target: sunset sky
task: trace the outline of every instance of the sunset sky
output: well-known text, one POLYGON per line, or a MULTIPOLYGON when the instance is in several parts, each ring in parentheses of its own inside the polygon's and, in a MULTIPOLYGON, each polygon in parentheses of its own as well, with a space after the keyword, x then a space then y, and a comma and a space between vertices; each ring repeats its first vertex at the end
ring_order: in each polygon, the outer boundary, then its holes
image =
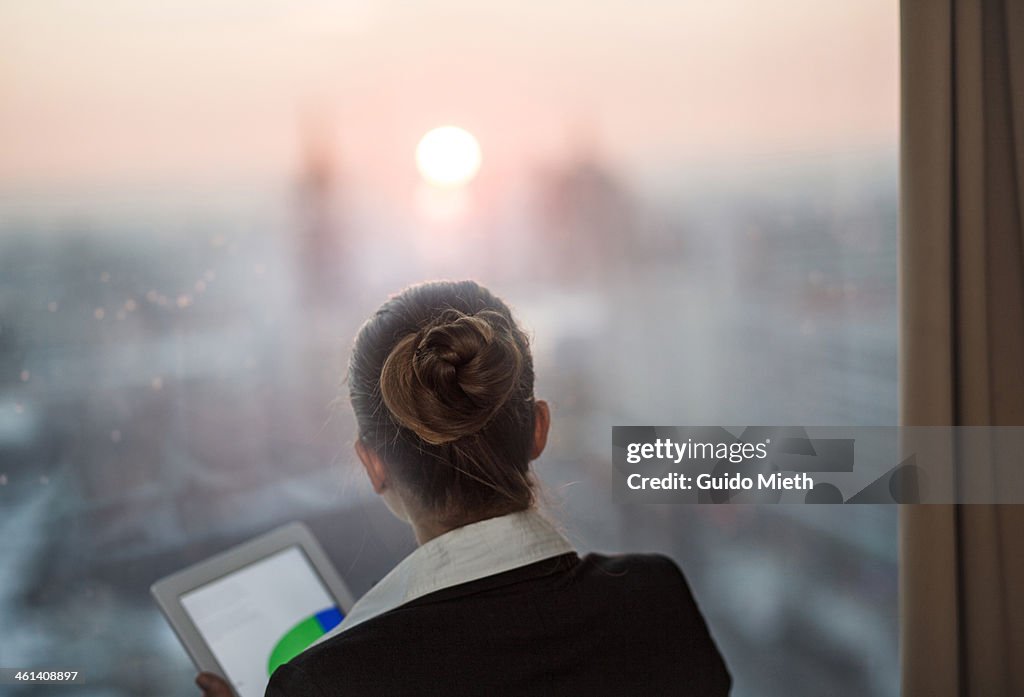
POLYGON ((302 128, 328 133, 350 178, 366 183, 405 182, 415 177, 414 148, 432 127, 455 123, 473 133, 481 144, 485 172, 520 171, 583 146, 597 147, 603 156, 623 167, 663 165, 722 155, 819 151, 895 146, 898 102, 898 4, 896 0, 663 2, 484 2, 465 0, 408 3, 323 0, 290 3, 277 0, 33 0, 1 0, 0 11, 0 186, 133 181, 198 181, 287 175, 295 170, 302 128))

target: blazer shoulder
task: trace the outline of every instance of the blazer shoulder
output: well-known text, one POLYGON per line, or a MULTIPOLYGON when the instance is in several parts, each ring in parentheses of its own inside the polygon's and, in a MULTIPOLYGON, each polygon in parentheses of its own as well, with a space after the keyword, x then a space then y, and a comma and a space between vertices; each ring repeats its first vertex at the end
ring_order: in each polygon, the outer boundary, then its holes
POLYGON ((679 626, 688 626, 694 629, 692 636, 705 637, 708 633, 706 623, 686 576, 674 560, 662 554, 648 553, 641 554, 607 555, 591 554, 583 559, 589 567, 586 573, 590 586, 596 593, 623 600, 624 605, 629 607, 630 611, 651 614, 656 617, 669 617, 679 626))
POLYGON ((583 564, 593 573, 622 578, 629 580, 631 576, 636 581, 650 583, 651 581, 677 586, 681 585, 688 589, 689 585, 683 572, 674 560, 665 555, 657 553, 642 553, 611 555, 592 553, 582 559, 583 564))
POLYGON ((299 662, 293 661, 280 665, 274 672, 265 691, 265 697, 324 697, 324 693, 314 678, 305 670, 301 667, 299 662))
POLYGON ((728 694, 732 681, 728 668, 714 640, 682 569, 670 558, 661 554, 631 554, 610 556, 593 554, 586 557, 588 562, 608 576, 626 579, 626 583, 620 584, 625 592, 657 600, 647 605, 649 612, 644 616, 655 625, 669 617, 671 626, 682 630, 680 640, 686 654, 691 660, 692 665, 699 667, 699 673, 693 676, 700 689, 694 694, 717 695, 728 694))
POLYGON ((389 656, 394 653, 398 637, 393 633, 381 628, 375 618, 325 640, 308 648, 276 671, 273 678, 281 671, 282 691, 271 693, 268 688, 267 697, 317 697, 340 694, 343 685, 345 694, 359 694, 372 691, 382 672, 389 669, 389 656))

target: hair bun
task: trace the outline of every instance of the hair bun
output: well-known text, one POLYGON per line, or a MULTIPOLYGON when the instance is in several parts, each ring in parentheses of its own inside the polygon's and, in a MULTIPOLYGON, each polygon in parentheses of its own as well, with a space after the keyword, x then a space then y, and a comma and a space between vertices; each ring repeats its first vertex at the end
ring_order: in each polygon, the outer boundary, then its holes
POLYGON ((449 308, 429 324, 399 341, 388 356, 382 368, 380 385, 383 402, 399 424, 411 430, 427 443, 438 445, 454 441, 480 431, 508 400, 519 383, 524 358, 514 336, 511 321, 498 311, 486 310, 470 315, 449 308))

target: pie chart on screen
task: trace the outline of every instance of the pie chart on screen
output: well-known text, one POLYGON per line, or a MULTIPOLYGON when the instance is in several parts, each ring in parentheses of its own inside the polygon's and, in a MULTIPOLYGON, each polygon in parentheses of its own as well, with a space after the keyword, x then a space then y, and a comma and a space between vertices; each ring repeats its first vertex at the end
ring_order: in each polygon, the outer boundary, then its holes
POLYGON ((267 667, 268 675, 272 674, 277 667, 289 661, 307 648, 314 642, 341 623, 344 616, 337 606, 332 606, 316 613, 304 619, 295 625, 281 637, 272 650, 269 657, 267 667))

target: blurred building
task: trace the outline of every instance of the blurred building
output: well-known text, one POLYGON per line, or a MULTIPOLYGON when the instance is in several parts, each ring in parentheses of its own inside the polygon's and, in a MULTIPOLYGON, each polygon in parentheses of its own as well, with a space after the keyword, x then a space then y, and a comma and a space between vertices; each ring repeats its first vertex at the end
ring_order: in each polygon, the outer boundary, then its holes
POLYGON ((341 196, 342 179, 339 172, 333 137, 334 126, 327 115, 319 112, 312 115, 302 123, 300 161, 296 187, 295 221, 296 276, 301 288, 303 308, 336 308, 339 300, 350 287, 348 269, 351 262, 351 249, 346 238, 341 196))
POLYGON ((548 271, 553 278, 566 282, 593 282, 607 276, 615 266, 621 266, 636 253, 635 246, 643 243, 643 233, 638 228, 639 220, 634 202, 625 187, 592 152, 584 152, 546 172, 540 181, 539 198, 540 225, 538 257, 549 265, 548 271))

